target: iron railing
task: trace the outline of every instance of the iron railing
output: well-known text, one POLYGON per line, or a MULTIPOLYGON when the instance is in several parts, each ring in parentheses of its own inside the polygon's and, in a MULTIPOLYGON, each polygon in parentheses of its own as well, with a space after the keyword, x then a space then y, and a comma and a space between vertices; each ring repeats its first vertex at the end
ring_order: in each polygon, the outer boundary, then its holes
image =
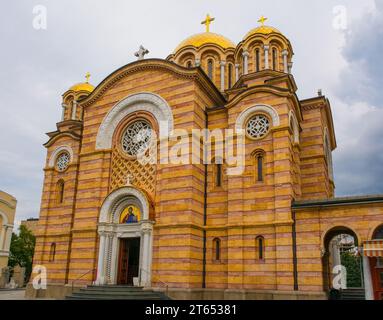
MULTIPOLYGON (((161 283, 165 288, 166 295, 168 295, 169 284, 168 284, 157 277, 157 281, 155 281, 161 283)), ((142 268, 140 269, 139 278, 139 283, 141 284, 142 275, 142 271, 148 275, 151 275, 151 278, 155 277, 155 274, 154 276, 152 275, 146 270, 142 268)))
MULTIPOLYGON (((79 281, 80 280, 85 276, 89 274, 91 271, 93 275, 95 273, 93 272, 97 269, 91 269, 89 270, 85 273, 80 276, 72 281, 72 293, 74 289, 74 286, 75 282, 79 281)), ((93 280, 93 277, 92 278, 93 280)))

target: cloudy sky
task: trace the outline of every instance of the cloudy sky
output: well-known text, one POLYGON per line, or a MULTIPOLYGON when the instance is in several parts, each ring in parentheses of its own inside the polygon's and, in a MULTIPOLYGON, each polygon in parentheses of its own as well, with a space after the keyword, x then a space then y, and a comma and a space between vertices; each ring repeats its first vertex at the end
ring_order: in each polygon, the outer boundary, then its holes
POLYGON ((85 72, 90 71, 92 75, 91 82, 96 85, 117 68, 135 60, 134 53, 141 43, 150 50, 149 57, 164 58, 187 36, 204 31, 200 23, 208 12, 216 18, 210 30, 222 34, 238 43, 250 29, 258 25, 257 20, 262 15, 269 17, 268 24, 277 27, 291 40, 295 52, 293 73, 299 88, 300 99, 313 97, 320 87, 332 104, 338 147, 333 156, 337 196, 347 195, 383 193, 383 94, 381 76, 383 72, 382 54, 383 50, 383 0, 324 0, 320 1, 294 0, 235 0, 160 0, 133 1, 129 0, 69 0, 63 1, 19 0, 9 2, 3 9, 0 21, 0 38, 2 46, 0 52, 0 189, 12 194, 18 199, 17 220, 38 216, 46 151, 42 144, 47 141, 46 132, 55 130, 61 114, 61 94, 73 84, 84 80, 85 72), (34 15, 33 10, 37 4, 47 8, 47 30, 36 30, 33 26, 34 15))

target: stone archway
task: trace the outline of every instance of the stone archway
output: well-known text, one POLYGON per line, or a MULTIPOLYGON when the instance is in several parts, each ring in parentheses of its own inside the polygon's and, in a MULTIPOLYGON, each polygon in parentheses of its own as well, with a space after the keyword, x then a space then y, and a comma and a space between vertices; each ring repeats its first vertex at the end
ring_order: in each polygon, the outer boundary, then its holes
POLYGON ((354 242, 354 247, 358 247, 359 239, 357 235, 351 228, 344 226, 335 226, 326 231, 323 237, 322 261, 323 281, 323 288, 325 292, 329 292, 332 288, 332 271, 330 265, 334 266, 335 265, 342 265, 340 255, 339 257, 335 257, 332 246, 332 242, 337 236, 344 235, 352 237, 354 242))
POLYGON ((96 285, 117 284, 118 272, 118 265, 120 245, 123 239, 140 238, 138 278, 138 285, 147 287, 151 285, 152 238, 154 221, 149 221, 149 203, 147 198, 143 192, 131 186, 127 186, 116 190, 109 195, 105 200, 101 208, 100 213, 98 227, 98 232, 100 239, 96 285), (141 213, 141 219, 136 223, 126 224, 120 223, 119 218, 124 209, 131 205, 138 207, 141 213))

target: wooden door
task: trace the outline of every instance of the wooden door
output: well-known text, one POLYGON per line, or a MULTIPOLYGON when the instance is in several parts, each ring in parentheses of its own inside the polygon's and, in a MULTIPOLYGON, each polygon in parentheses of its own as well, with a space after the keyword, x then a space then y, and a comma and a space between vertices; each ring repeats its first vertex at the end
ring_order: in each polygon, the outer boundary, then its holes
POLYGON ((127 283, 128 262, 129 248, 127 241, 127 239, 121 239, 120 242, 119 264, 118 278, 118 282, 116 282, 120 285, 126 285, 127 283))
POLYGON ((130 238, 126 239, 121 239, 120 245, 119 262, 119 266, 118 279, 117 283, 120 285, 133 285, 133 278, 138 277, 139 269, 140 242, 140 238, 130 238))
POLYGON ((383 258, 370 258, 371 270, 372 279, 374 292, 374 296, 375 300, 383 300, 383 258), (380 259, 380 261, 377 260, 380 259))

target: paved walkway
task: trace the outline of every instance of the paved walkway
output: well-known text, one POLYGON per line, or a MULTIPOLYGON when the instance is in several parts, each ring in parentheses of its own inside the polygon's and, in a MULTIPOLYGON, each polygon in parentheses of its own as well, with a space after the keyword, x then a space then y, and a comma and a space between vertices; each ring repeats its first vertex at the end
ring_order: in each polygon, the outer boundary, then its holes
POLYGON ((25 290, 20 290, 22 289, 16 290, 6 290, 0 289, 0 300, 25 300, 25 290))

